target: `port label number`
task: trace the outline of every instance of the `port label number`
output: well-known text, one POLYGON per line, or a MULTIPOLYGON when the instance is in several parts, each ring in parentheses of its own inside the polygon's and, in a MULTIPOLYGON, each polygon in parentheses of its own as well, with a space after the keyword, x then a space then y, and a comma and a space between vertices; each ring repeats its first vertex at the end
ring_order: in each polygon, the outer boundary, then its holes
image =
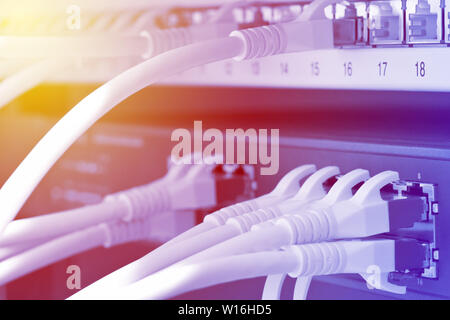
POLYGON ((384 77, 386 76, 386 72, 388 64, 388 62, 384 61, 378 63, 378 74, 380 77, 384 77))
POLYGON ((289 64, 285 62, 281 62, 283 63, 280 63, 280 68, 282 76, 283 75, 289 74, 289 64))
POLYGON ((258 61, 251 63, 251 70, 252 74, 256 76, 260 75, 261 71, 261 67, 259 61, 258 61))
POLYGON ((311 65, 311 74, 314 76, 318 76, 320 75, 320 71, 319 62, 312 62, 311 65))
POLYGON ((415 63, 416 72, 416 76, 419 77, 425 77, 426 73, 426 66, 424 61, 419 61, 415 63))
POLYGON ((344 76, 346 76, 351 77, 353 73, 352 64, 352 62, 347 62, 343 64, 344 70, 344 76))

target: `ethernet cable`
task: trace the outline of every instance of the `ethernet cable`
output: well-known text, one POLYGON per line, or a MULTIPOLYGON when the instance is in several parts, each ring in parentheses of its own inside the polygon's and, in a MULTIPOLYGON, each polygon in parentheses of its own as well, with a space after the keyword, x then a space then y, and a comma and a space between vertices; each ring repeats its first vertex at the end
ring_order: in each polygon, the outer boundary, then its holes
POLYGON ((242 5, 245 1, 239 1, 224 5, 208 24, 197 25, 184 28, 175 28, 164 30, 139 30, 138 35, 128 34, 116 35, 112 36, 105 34, 98 36, 85 35, 74 37, 32 37, 0 36, 0 58, 39 58, 43 60, 11 76, 0 83, 0 109, 20 95, 44 81, 55 72, 60 72, 66 67, 74 63, 74 59, 85 58, 123 57, 135 56, 147 59, 166 51, 193 43, 224 37, 237 28, 236 23, 230 22, 227 16, 234 7, 242 5))
MULTIPOLYGON (((313 207, 317 208, 326 208, 336 203, 336 202, 351 198, 352 194, 351 193, 352 188, 359 182, 363 182, 369 178, 369 173, 365 170, 357 169, 351 172, 350 172, 343 177, 335 184, 329 192, 326 197, 309 206, 309 208, 313 207)), ((279 300, 280 298, 282 288, 287 274, 274 274, 268 276, 263 289, 262 300, 279 300)), ((311 276, 307 277, 298 277, 295 283, 293 295, 293 300, 306 300, 307 295, 312 278, 311 276)))
MULTIPOLYGON (((230 170, 225 173, 213 174, 217 166, 213 164, 193 165, 177 164, 171 166, 168 172, 163 178, 143 187, 139 187, 108 196, 105 203, 111 206, 106 208, 102 205, 88 206, 77 210, 15 221, 8 226, 7 232, 13 224, 20 232, 0 240, 0 253, 5 261, 0 264, 0 285, 41 267, 99 245, 99 241, 110 243, 110 237, 128 242, 136 236, 145 240, 151 236, 151 219, 155 213, 163 213, 169 206, 171 210, 184 210, 222 205, 217 201, 229 201, 239 194, 234 194, 222 199, 217 200, 214 193, 218 191, 219 186, 214 186, 231 177, 237 190, 247 189, 246 185, 238 187, 238 183, 247 183, 245 177, 239 182, 230 170), (103 221, 107 221, 108 231, 106 235, 103 221), (109 211, 114 211, 114 217, 105 215, 109 211), (60 234, 65 234, 54 239, 49 238, 60 234), (88 227, 80 232, 81 227, 88 227), (89 223, 85 223, 87 216, 89 223), (25 221, 25 228, 21 223, 25 221), (77 231, 69 233, 72 229, 77 231), (104 239, 107 234, 108 239, 104 239)), ((244 168, 245 176, 250 175, 249 168, 244 168)))
POLYGON ((3 36, 0 36, 0 58, 13 59, 34 59, 77 58, 81 57, 88 58, 125 57, 133 56, 138 58, 148 51, 148 42, 146 38, 138 35, 94 35, 72 36, 3 36))
MULTIPOLYGON (((227 210, 207 216, 213 218, 207 220, 220 222, 223 224, 212 229, 171 244, 160 247, 142 258, 126 266, 107 276, 71 297, 73 299, 100 298, 108 289, 129 284, 170 265, 197 253, 223 241, 235 237, 248 230, 252 225, 266 221, 277 216, 275 207, 288 207, 295 211, 310 202, 321 198, 326 195, 323 185, 326 181, 340 173, 339 169, 333 166, 324 168, 314 173, 305 181, 299 190, 297 182, 311 172, 311 166, 302 166, 288 173, 280 182, 272 193, 267 196, 259 201, 259 205, 265 204, 272 208, 272 211, 257 210, 253 212, 239 214, 232 218, 228 213, 233 211, 227 210), (272 197, 275 194, 280 194, 281 190, 286 189, 288 178, 290 176, 290 192, 281 197, 272 197), (248 223, 247 229, 229 222, 235 219, 242 219, 248 223), (295 187, 298 191, 294 196, 292 192, 295 187), (294 171, 297 179, 292 179, 294 171), (220 216, 224 211, 227 216, 220 216), (289 199, 285 196, 290 193, 289 199), (296 186, 291 182, 296 182, 296 186), (278 201, 272 200, 278 198, 278 201)), ((241 203, 231 207, 238 208, 245 208, 241 203)))
POLYGON ((420 221, 424 210, 424 200, 420 197, 400 197, 384 200, 381 194, 383 187, 400 179, 397 171, 384 171, 367 180, 350 199, 337 202, 328 208, 322 209, 312 208, 301 214, 287 215, 277 220, 273 229, 275 234, 282 229, 289 234, 289 242, 298 244, 310 241, 325 241, 335 239, 366 237, 386 233, 399 228, 412 227, 415 221, 420 221))
MULTIPOLYGON (((165 69, 166 65, 166 60, 173 61, 173 67, 170 71, 175 73, 189 68, 188 64, 190 59, 198 54, 199 59, 206 59, 204 50, 211 54, 207 48, 213 43, 213 47, 217 47, 217 41, 213 41, 206 44, 188 46, 159 56, 131 69, 107 83, 92 93, 60 120, 36 146, 3 186, 0 192, 0 204, 2 208, 2 215, 0 215, 0 231, 3 231, 6 226, 14 217, 22 206, 26 199, 53 164, 78 137, 109 109, 128 96, 146 86, 146 78, 155 79, 160 75, 165 74, 170 70, 165 69), (179 56, 183 52, 187 53, 179 56)), ((223 52, 216 52, 217 56, 222 56, 223 52)), ((240 42, 230 38, 230 42, 240 42)))
POLYGON ((186 265, 217 258, 259 251, 278 249, 285 245, 289 245, 287 232, 274 236, 270 233, 265 233, 274 224, 269 220, 289 214, 293 215, 311 208, 320 209, 329 207, 338 202, 352 197, 352 187, 365 181, 369 178, 368 170, 358 169, 354 170, 338 179, 326 194, 323 186, 324 182, 339 174, 339 169, 335 167, 325 167, 309 177, 302 186, 296 196, 278 204, 236 217, 230 218, 223 227, 215 229, 208 233, 203 234, 203 238, 199 236, 197 245, 194 238, 176 247, 184 253, 189 252, 191 256, 168 268, 175 268, 179 265, 186 265), (192 255, 192 247, 199 249, 199 243, 210 247, 192 255), (249 231, 259 227, 256 231, 249 231))
POLYGON ((238 60, 251 59, 272 55, 293 52, 330 48, 334 47, 333 38, 333 22, 325 18, 323 11, 324 7, 329 4, 331 0, 317 0, 307 7, 297 21, 232 32, 228 38, 216 39, 186 46, 163 53, 140 64, 126 71, 94 91, 64 116, 39 142, 17 168, 0 190, 0 204, 2 211, 0 218, 0 233, 4 231, 7 224, 12 221, 35 188, 53 165, 72 144, 90 127, 99 119, 118 104, 133 94, 153 83, 192 68, 214 62, 234 58, 238 60))
POLYGON ((9 59, 37 59, 74 58, 139 57, 147 59, 163 52, 193 43, 224 37, 237 28, 236 23, 219 22, 207 25, 199 25, 183 28, 176 28, 164 30, 141 30, 139 34, 110 34, 106 33, 97 35, 67 36, 0 36, 0 58, 9 59))
MULTIPOLYGON (((280 300, 282 288, 286 278, 289 275, 285 274, 273 274, 267 276, 264 286, 261 300, 280 300)), ((293 293, 293 300, 306 300, 307 296, 313 276, 302 276, 296 278, 293 293)))
POLYGON ((163 270, 149 277, 108 295, 107 299, 167 299, 190 291, 228 282, 274 274, 288 273, 293 277, 339 274, 362 274, 367 273, 370 267, 376 266, 379 272, 386 273, 405 268, 410 270, 422 268, 427 253, 422 244, 413 240, 400 240, 379 239, 375 240, 357 240, 330 242, 289 246, 282 251, 268 251, 230 256, 183 265, 163 270), (400 243, 421 252, 421 257, 411 256, 400 258, 400 253, 396 251, 400 243))
MULTIPOLYGON (((130 17, 119 18, 113 26, 115 32, 111 33, 104 29, 105 24, 100 21, 101 28, 94 31, 99 34, 76 36, 0 36, 0 58, 29 58, 33 59, 40 58, 65 58, 70 57, 77 58, 81 57, 90 58, 119 57, 142 57, 146 59, 172 49, 194 43, 227 36, 231 32, 238 28, 237 24, 229 17, 231 10, 242 5, 247 1, 233 1, 222 6, 208 23, 181 28, 172 28, 163 30, 143 28, 132 28, 132 32, 127 31, 115 34, 123 29, 119 26, 125 27, 123 20, 127 21, 130 17), (98 31, 106 31, 101 33, 98 31)), ((107 17, 101 21, 108 21, 107 17)))
POLYGON ((104 222, 116 220, 122 220, 127 221, 163 212, 203 208, 207 208, 217 205, 216 197, 218 178, 212 173, 216 165, 190 165, 181 164, 173 165, 165 176, 151 183, 106 196, 103 201, 97 204, 60 212, 23 219, 15 220, 8 225, 0 239, 0 248, 14 245, 37 242, 59 236, 104 222))
POLYGON ((47 240, 40 241, 36 243, 35 242, 31 243, 26 243, 14 245, 12 245, 4 247, 0 247, 0 262, 30 249, 47 241, 51 239, 45 239, 47 240))
POLYGON ((148 240, 151 233, 151 219, 147 218, 133 220, 128 222, 122 221, 117 221, 99 224, 91 227, 61 236, 14 255, 0 262, 0 286, 4 285, 25 275, 56 262, 80 253, 102 246, 106 248, 130 242, 148 240))
MULTIPOLYGON (((107 196, 101 203, 65 211, 12 221, 7 227, 0 240, 0 247, 6 250, 9 247, 19 245, 30 245, 39 241, 45 240, 91 226, 110 220, 117 220, 126 219, 130 209, 130 202, 127 198, 129 190, 107 196)), ((148 196, 153 192, 157 192, 158 185, 165 185, 169 186, 171 182, 185 179, 188 172, 193 166, 185 163, 181 165, 172 165, 166 175, 161 178, 146 185, 145 190, 141 187, 139 190, 148 196)), ((147 211, 145 214, 149 215, 152 213, 147 211)), ((197 157, 194 153, 193 157, 197 157)))
POLYGON ((103 201, 101 203, 65 211, 29 218, 16 220, 9 224, 0 238, 0 246, 1 248, 17 245, 31 244, 54 237, 63 235, 67 233, 103 222, 111 220, 119 220, 124 218, 128 210, 128 205, 122 201, 112 202, 114 201, 103 201))
MULTIPOLYGON (((322 183, 339 172, 337 171, 331 171, 336 167, 326 167, 318 171, 307 180, 296 196, 278 205, 261 209, 255 212, 260 216, 271 217, 271 219, 259 220, 246 218, 251 216, 253 213, 229 219, 226 224, 232 229, 239 230, 233 238, 211 247, 198 253, 180 262, 180 264, 185 264, 217 258, 217 257, 234 255, 257 251, 274 250, 279 249, 285 245, 291 245, 298 243, 288 241, 290 235, 286 231, 278 233, 271 232, 273 231, 276 219, 290 215, 301 215, 309 210, 323 210, 330 207, 339 202, 348 199, 352 198, 352 188, 359 183, 363 182, 369 178, 369 174, 367 170, 359 169, 354 170, 339 178, 326 195, 322 187, 322 183), (314 179, 319 176, 321 179, 314 179)), ((310 238, 305 243, 315 240, 310 238)))
POLYGON ((256 210, 282 202, 290 198, 296 194, 300 187, 300 181, 316 171, 316 165, 302 165, 290 171, 280 180, 275 188, 270 192, 259 197, 238 203, 221 209, 206 216, 202 223, 190 229, 164 244, 167 245, 177 243, 193 237, 197 235, 224 225, 229 218, 242 215, 256 210))
MULTIPOLYGON (((268 224, 254 225, 251 231, 210 248, 181 262, 185 263, 214 258, 218 256, 239 254, 262 250, 278 250, 284 246, 342 239, 362 238, 385 233, 401 228, 412 227, 415 221, 419 221, 424 210, 424 202, 420 197, 408 198, 397 198, 390 200, 383 200, 380 193, 383 187, 399 179, 398 172, 385 171, 369 179, 352 196, 352 188, 369 177, 367 171, 359 169, 351 172, 344 176, 334 185, 325 198, 301 209, 284 211, 284 215, 268 224), (398 215, 402 215, 402 219, 398 219, 398 215), (408 213, 407 217, 404 212, 408 213)), ((229 223, 248 224, 245 220, 240 217, 230 219, 229 223)))
POLYGON ((230 206, 219 210, 207 216, 203 223, 182 234, 164 245, 154 250, 142 258, 110 274, 72 296, 73 299, 101 296, 103 291, 122 286, 127 285, 163 268, 207 247, 213 243, 218 242, 230 236, 230 232, 222 228, 229 217, 238 216, 264 206, 271 205, 281 202, 295 195, 298 191, 300 187, 300 181, 315 171, 315 165, 304 165, 290 171, 282 178, 273 191, 260 197, 230 206))
POLYGON ((56 59, 46 59, 35 63, 4 79, 0 84, 0 110, 5 106, 16 98, 39 84, 48 78, 48 76, 57 71, 63 70, 67 66, 73 62, 69 60, 67 61, 56 59))
MULTIPOLYGON (((418 198, 408 199, 397 199, 390 202, 380 198, 380 188, 398 179, 398 174, 390 171, 384 172, 370 179, 364 183, 353 197, 352 192, 353 187, 368 179, 368 171, 357 169, 343 176, 333 186, 325 197, 302 209, 285 206, 282 210, 285 216, 270 224, 264 223, 253 227, 251 231, 207 249, 180 262, 177 264, 187 264, 212 259, 223 256, 228 256, 263 250, 276 250, 288 245, 322 241, 336 239, 365 237, 388 232, 396 228, 412 226, 415 220, 419 220, 423 210, 423 200, 418 198), (351 234, 329 236, 332 229, 332 223, 341 220, 338 228, 347 230, 351 234), (392 224, 393 216, 407 211, 409 217, 402 219, 401 226, 392 224), (347 220, 342 218, 346 215, 354 216, 347 220), (360 203, 358 209, 352 209, 356 206, 354 202, 360 203), (326 217, 321 215, 330 212, 326 217), (395 207, 395 211, 390 209, 395 207)), ((267 281, 263 297, 265 299, 273 298, 279 295, 285 275, 273 275, 267 281)), ((302 278, 297 281, 295 291, 295 298, 305 297, 311 278, 302 278)), ((235 224, 248 229, 249 218, 244 220, 243 216, 230 219, 227 223, 235 224)), ((265 210, 266 214, 275 209, 270 208, 265 210)))

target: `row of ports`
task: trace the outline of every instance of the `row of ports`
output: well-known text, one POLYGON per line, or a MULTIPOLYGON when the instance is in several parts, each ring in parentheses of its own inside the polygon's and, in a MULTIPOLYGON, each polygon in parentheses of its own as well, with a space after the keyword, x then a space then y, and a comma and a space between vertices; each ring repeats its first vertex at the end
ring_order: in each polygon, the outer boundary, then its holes
MULTIPOLYGON (((397 45, 431 43, 450 43, 450 0, 347 0, 335 5, 329 6, 326 10, 327 16, 337 22, 335 30, 336 45, 360 44, 365 45, 397 45)), ((81 31, 89 32, 103 30, 127 30, 127 26, 132 29, 134 24, 142 27, 167 29, 206 23, 218 15, 220 21, 233 21, 242 28, 254 27, 263 25, 295 20, 313 0, 285 1, 256 1, 240 2, 226 9, 221 9, 217 6, 207 6, 200 8, 178 7, 151 13, 144 10, 129 13, 123 16, 119 13, 100 15, 91 14, 83 12, 81 31)), ((66 32, 67 16, 59 14, 55 16, 39 17, 34 19, 18 20, 4 12, 0 20, 0 34, 19 35, 26 34, 57 34, 66 32)))
MULTIPOLYGON (((326 12, 328 17, 337 21, 347 20, 343 28, 338 26, 338 32, 347 34, 339 34, 337 45, 340 41, 339 37, 345 39, 344 45, 348 39, 355 38, 355 44, 384 45, 435 43, 450 43, 450 0, 351 0, 327 7, 326 12)), ((312 0, 304 0, 297 2, 292 1, 286 2, 275 1, 272 3, 268 1, 251 3, 245 6, 238 6, 232 10, 232 18, 243 28, 293 20, 307 7, 312 0)), ((160 21, 167 22, 163 27, 177 27, 181 21, 189 21, 191 25, 196 23, 194 17, 204 15, 215 11, 203 8, 203 12, 184 8, 167 12, 160 21)), ((203 19, 196 19, 198 24, 203 19)))
MULTIPOLYGON (((359 44, 366 45, 396 45, 432 43, 443 44, 450 43, 450 0, 348 0, 336 5, 329 6, 326 10, 327 17, 336 21, 335 36, 337 45, 359 44)), ((285 1, 250 1, 246 4, 239 3, 226 10, 221 9, 217 6, 198 8, 179 7, 152 13, 144 11, 132 12, 127 15, 122 16, 118 13, 110 15, 98 16, 83 12, 82 30, 87 32, 112 29, 113 30, 127 30, 127 26, 132 29, 134 24, 144 27, 165 29, 205 23, 220 14, 220 21, 233 21, 242 28, 252 27, 295 20, 313 0, 285 1)), ((67 17, 63 15, 52 16, 26 20, 26 24, 20 19, 8 18, 8 13, 4 13, 0 19, 0 34, 18 35, 27 34, 57 34, 70 31, 65 30, 67 17)))
POLYGON ((342 8, 334 17, 339 18, 359 17, 363 19, 366 32, 361 42, 374 45, 383 44, 445 43, 450 41, 449 22, 448 22, 450 3, 446 6, 445 1, 435 0, 396 0, 390 1, 352 2, 349 6, 342 8))

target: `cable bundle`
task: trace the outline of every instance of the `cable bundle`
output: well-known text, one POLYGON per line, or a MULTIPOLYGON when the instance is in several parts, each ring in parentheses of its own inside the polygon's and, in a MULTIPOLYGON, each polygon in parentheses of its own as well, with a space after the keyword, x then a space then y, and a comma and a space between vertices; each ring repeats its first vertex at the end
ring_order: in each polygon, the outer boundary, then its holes
MULTIPOLYGON (((344 241, 321 243, 316 242, 365 237, 390 231, 389 220, 390 211, 386 201, 381 198, 380 191, 383 186, 398 179, 398 173, 388 171, 368 179, 368 172, 359 168, 339 178, 339 169, 333 166, 316 171, 314 166, 306 165, 295 169, 286 175, 272 192, 259 198, 225 208, 205 218, 203 223, 176 238, 137 261, 117 271, 77 294, 72 298, 165 298, 190 290, 228 281, 264 275, 278 275, 288 273, 297 277, 346 272, 363 274, 368 262, 379 264, 383 273, 395 271, 395 240, 344 241), (334 177, 339 179, 330 190, 326 190, 325 183, 334 177), (363 186, 353 196, 352 188, 362 182, 363 186), (301 187, 298 182, 309 177, 301 187)), ((89 127, 123 100, 149 85, 197 66, 233 58, 237 60, 253 59, 276 54, 330 48, 334 46, 332 21, 324 18, 323 7, 338 1, 317 0, 305 9, 298 21, 232 32, 229 37, 220 38, 220 34, 205 33, 207 41, 186 45, 195 39, 185 30, 169 30, 166 37, 159 37, 159 33, 146 36, 156 53, 180 46, 182 47, 162 53, 128 70, 102 86, 85 98, 58 122, 33 149, 0 190, 0 230, 4 244, 16 244, 8 234, 22 234, 41 224, 48 227, 48 220, 62 222, 67 217, 74 217, 74 223, 63 227, 61 233, 40 233, 30 233, 28 240, 36 241, 36 247, 30 249, 25 242, 5 253, 5 257, 14 252, 19 253, 1 263, 0 278, 5 283, 46 263, 100 245, 108 246, 145 238, 149 227, 146 219, 152 213, 183 208, 192 209, 214 205, 213 192, 214 181, 209 171, 189 171, 184 177, 186 183, 169 178, 152 185, 132 189, 109 197, 96 207, 76 209, 84 213, 75 218, 75 210, 33 220, 11 222, 40 181, 60 157, 89 127), (78 241, 77 245, 63 255, 52 256, 54 251, 78 241), (10 268, 17 264, 10 261, 28 264, 23 271, 10 268), (181 197, 183 193, 198 193, 203 197, 181 197), (94 209, 94 216, 87 213, 94 209)))

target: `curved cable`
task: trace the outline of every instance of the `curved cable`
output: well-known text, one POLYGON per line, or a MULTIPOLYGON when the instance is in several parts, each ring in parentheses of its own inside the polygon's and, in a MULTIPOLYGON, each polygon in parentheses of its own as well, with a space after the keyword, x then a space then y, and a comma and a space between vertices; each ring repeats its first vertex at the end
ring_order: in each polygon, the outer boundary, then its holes
POLYGON ((33 64, 6 78, 0 83, 0 109, 12 101, 19 96, 41 83, 54 73, 63 69, 69 65, 69 61, 57 59, 46 59, 33 64))
POLYGON ((308 276, 304 277, 297 277, 294 289, 293 300, 306 300, 310 285, 312 280, 312 276, 308 276))
POLYGON ((0 261, 2 261, 16 255, 32 248, 42 243, 40 242, 38 243, 26 243, 9 246, 4 247, 0 247, 0 261))
POLYGON ((55 58, 67 58, 90 57, 95 58, 141 56, 148 50, 148 44, 146 39, 138 35, 134 36, 103 35, 99 36, 64 36, 60 37, 54 36, 0 36, 0 58, 18 59, 55 58))
POLYGON ((96 299, 101 298, 106 295, 113 289, 126 286, 132 283, 140 280, 147 276, 171 265, 213 245, 234 236, 234 229, 226 228, 217 228, 210 231, 202 233, 192 238, 186 239, 173 245, 161 246, 143 257, 121 268, 106 276, 75 294, 72 298, 79 299, 96 299))
MULTIPOLYGON (((223 256, 238 255, 256 251, 277 250, 284 246, 292 244, 290 241, 290 235, 283 229, 275 225, 270 224, 266 227, 241 234, 240 235, 233 231, 233 236, 219 242, 214 246, 210 246, 206 249, 188 257, 178 263, 182 264, 186 264, 199 262, 205 260, 214 259, 223 256)), ((227 228, 232 226, 226 225, 227 228)), ((230 228, 231 231, 236 229, 230 228)), ((219 228, 212 231, 218 230, 219 228)))
POLYGON ((233 58, 239 60, 257 58, 284 53, 306 51, 333 47, 333 22, 325 19, 313 21, 300 21, 231 32, 230 37, 206 41, 171 50, 144 62, 124 72, 96 90, 83 100, 63 117, 41 140, 28 155, 6 182, 0 191, 0 206, 3 212, 0 218, 0 233, 16 215, 37 185, 53 165, 72 144, 91 126, 100 118, 118 104, 130 96, 147 86, 168 77, 201 65, 233 58), (324 38, 316 39, 307 31, 312 30, 326 34, 324 38), (297 32, 303 27, 305 32, 297 32), (300 34, 307 38, 299 37, 300 34))
MULTIPOLYGON (((239 225, 226 223, 233 217, 241 217, 248 223, 247 227, 255 223, 265 221, 275 216, 270 212, 253 211, 261 206, 280 203, 298 193, 300 187, 298 182, 316 170, 314 165, 305 165, 293 169, 282 178, 273 191, 255 199, 242 202, 222 209, 207 216, 202 224, 186 233, 179 236, 147 255, 105 277, 76 294, 78 298, 95 294, 99 296, 107 288, 126 285, 162 268, 186 258, 183 262, 190 262, 203 254, 204 249, 208 258, 220 256, 224 254, 246 253, 247 246, 242 249, 244 241, 237 241, 237 247, 232 246, 223 251, 212 246, 225 241, 225 247, 229 239, 240 235, 244 230, 239 225), (212 256, 209 247, 212 247, 213 254, 212 256)), ((297 205, 301 205, 305 201, 313 200, 319 193, 313 195, 308 192, 317 183, 321 185, 330 175, 334 175, 337 171, 336 167, 327 167, 312 176, 310 182, 305 182, 301 189, 310 196, 304 197, 304 201, 296 201, 297 205)), ((277 242, 269 247, 279 246, 279 238, 274 238, 277 242)), ((237 239, 245 238, 249 236, 242 236, 237 239)), ((255 241, 250 241, 251 247, 255 241)), ((268 246, 269 242, 263 241, 268 246)))
POLYGON ((297 264, 297 257, 289 252, 265 252, 227 257, 189 265, 169 268, 155 274, 118 291, 107 298, 120 299, 165 299, 179 295, 186 292, 211 286, 223 283, 263 276, 270 274, 288 273, 296 268, 297 264))
POLYGON ((178 243, 197 236, 200 234, 207 232, 215 228, 217 228, 217 225, 212 223, 204 222, 199 224, 180 234, 179 235, 163 244, 160 248, 178 243))
POLYGON ((104 231, 103 226, 99 225, 58 238, 23 252, 1 262, 0 263, 0 286, 41 268, 81 252, 89 250, 102 245, 106 239, 106 235, 104 231))
POLYGON ((280 300, 280 298, 284 282, 287 276, 287 274, 275 274, 267 276, 264 287, 262 296, 261 300, 280 300))
POLYGON ((25 244, 31 242, 37 242, 43 239, 45 240, 59 236, 94 225, 111 220, 122 219, 127 210, 123 203, 108 201, 104 201, 99 204, 87 206, 75 209, 29 218, 12 221, 6 228, 0 239, 0 246, 7 246, 19 244, 25 244))
POLYGON ((44 136, 17 168, 0 190, 0 233, 4 230, 7 224, 12 221, 32 192, 53 165, 72 144, 90 127, 105 114, 125 99, 149 85, 166 78, 197 66, 234 57, 240 54, 242 47, 242 41, 235 37, 213 40, 178 48, 162 54, 144 62, 126 71, 94 91, 71 110, 44 136))
MULTIPOLYGON (((373 240, 354 240, 318 243, 283 247, 284 251, 269 251, 231 256, 184 265, 174 265, 135 283, 125 288, 106 293, 105 297, 111 299, 166 299, 193 290, 221 283, 266 275, 287 273, 292 277, 298 278, 306 276, 305 281, 308 286, 311 276, 320 275, 343 274, 349 273, 354 274, 359 274, 367 272, 367 268, 374 265, 378 266, 381 272, 386 274, 396 269, 396 240, 388 239, 375 239, 373 240)), ((295 296, 300 297, 300 289, 295 296)), ((410 244, 417 244, 415 241, 410 244)))
POLYGON ((106 248, 134 241, 140 241, 149 239, 152 221, 148 217, 143 219, 138 219, 127 222, 123 221, 119 221, 103 223, 56 238, 17 254, 8 259, 0 262, 0 286, 5 284, 38 269, 74 255, 97 247, 103 246, 106 248))
MULTIPOLYGON (((275 275, 271 275, 267 276, 263 290, 262 300, 280 300, 281 298, 282 287, 287 276, 287 274, 279 274, 275 275)), ((312 278, 313 277, 307 276, 303 277, 298 277, 295 283, 293 295, 293 300, 306 300, 312 278)))

